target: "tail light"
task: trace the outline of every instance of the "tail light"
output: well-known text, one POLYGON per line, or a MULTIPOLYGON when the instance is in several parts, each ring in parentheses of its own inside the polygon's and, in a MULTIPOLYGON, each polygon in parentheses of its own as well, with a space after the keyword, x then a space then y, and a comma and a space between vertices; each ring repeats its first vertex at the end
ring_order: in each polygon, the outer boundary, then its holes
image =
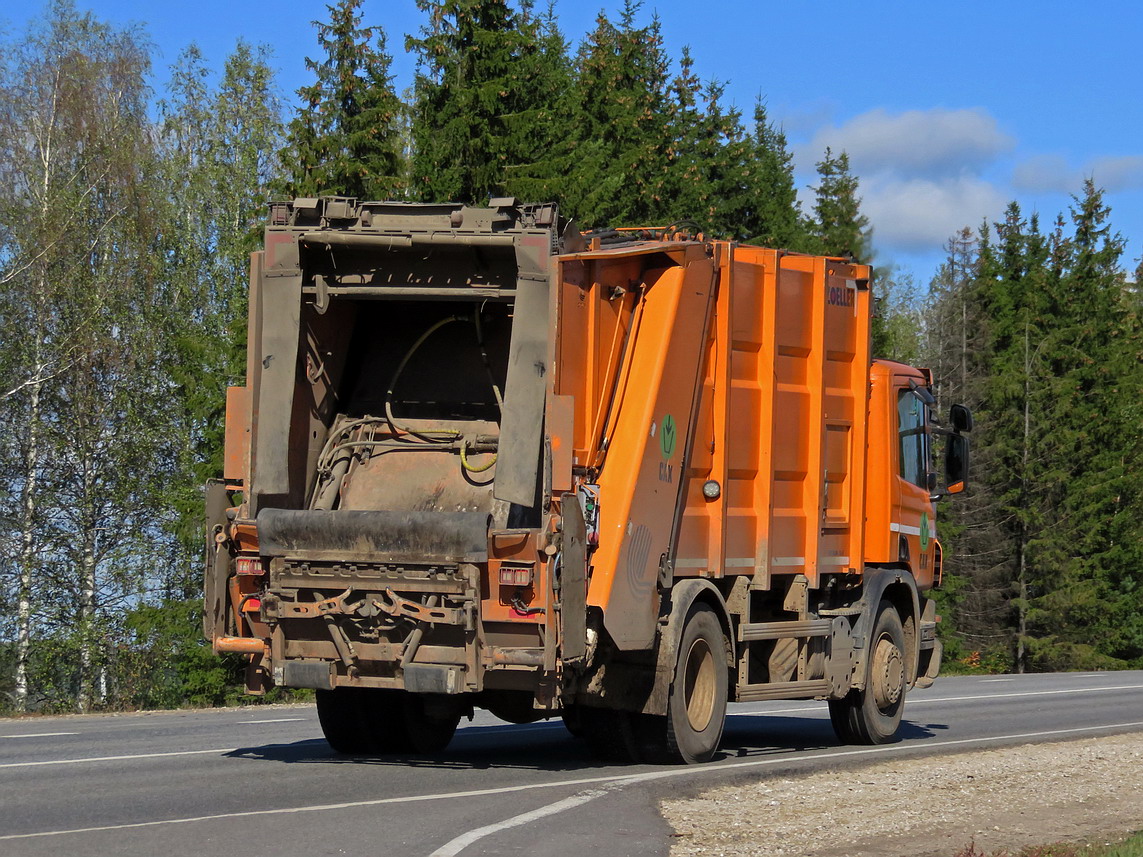
POLYGON ((522 587, 530 585, 532 582, 533 571, 531 567, 525 566, 502 565, 499 570, 499 583, 503 586, 518 586, 522 587))
POLYGON ((260 556, 238 556, 236 559, 236 573, 239 575, 259 575, 263 573, 263 568, 262 561, 260 556))

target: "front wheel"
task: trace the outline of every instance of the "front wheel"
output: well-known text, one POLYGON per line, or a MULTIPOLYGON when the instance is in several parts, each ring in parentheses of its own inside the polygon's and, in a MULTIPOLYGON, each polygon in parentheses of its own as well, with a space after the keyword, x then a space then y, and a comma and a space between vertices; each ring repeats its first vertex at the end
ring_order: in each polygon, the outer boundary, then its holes
POLYGON ((865 690, 852 690, 842 699, 829 701, 830 719, 837 736, 843 743, 872 745, 889 743, 895 740, 902 718, 907 681, 905 634, 899 614, 891 603, 883 600, 880 604, 874 625, 866 667, 865 690))

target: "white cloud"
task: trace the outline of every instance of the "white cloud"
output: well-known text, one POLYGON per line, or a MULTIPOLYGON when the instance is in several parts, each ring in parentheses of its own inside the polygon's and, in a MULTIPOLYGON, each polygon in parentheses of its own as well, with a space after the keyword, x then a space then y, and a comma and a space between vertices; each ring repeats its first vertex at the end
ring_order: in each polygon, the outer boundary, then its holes
POLYGON ((1035 193, 1070 193, 1078 190, 1082 180, 1080 171, 1072 169, 1063 157, 1056 155, 1038 155, 1027 159, 1016 166, 1012 179, 1013 185, 1017 190, 1035 193))
POLYGON ((938 248, 955 232, 966 226, 975 229, 984 218, 995 219, 1001 215, 1009 198, 992 184, 982 179, 965 176, 938 180, 918 178, 882 177, 861 182, 862 210, 869 218, 874 230, 875 246, 898 250, 921 251, 938 248))
MULTIPOLYGON (((1109 192, 1115 192, 1143 187, 1143 156, 1122 156, 1118 157, 1106 157, 1097 159, 1085 173, 1093 178, 1097 186, 1109 192)), ((1073 192, 1079 192, 1078 185, 1073 192)))
POLYGON ((1015 141, 1000 129, 995 119, 985 111, 978 109, 946 109, 912 110, 895 114, 879 108, 857 116, 839 127, 821 128, 800 154, 800 162, 807 165, 819 160, 827 145, 836 153, 845 150, 855 172, 860 175, 887 172, 914 177, 956 176, 967 172, 977 173, 1013 147, 1015 141))
POLYGON ((1034 193, 1053 193, 1080 194, 1084 180, 1091 177, 1097 186, 1110 193, 1143 188, 1143 156, 1109 156, 1096 159, 1081 168, 1072 168, 1061 155, 1040 155, 1031 157, 1017 165, 1013 173, 1013 186, 1018 190, 1034 193))

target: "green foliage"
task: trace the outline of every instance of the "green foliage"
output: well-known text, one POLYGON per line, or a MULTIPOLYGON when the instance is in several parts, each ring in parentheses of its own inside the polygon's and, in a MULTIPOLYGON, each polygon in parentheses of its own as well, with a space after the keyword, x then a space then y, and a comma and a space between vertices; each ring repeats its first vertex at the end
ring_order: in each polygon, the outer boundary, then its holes
POLYGON ((344 195, 366 200, 400 198, 406 185, 402 146, 402 106, 392 86, 391 57, 385 52, 386 40, 382 27, 361 26, 360 8, 362 0, 342 0, 328 8, 330 23, 314 22, 318 30, 318 43, 325 56, 318 60, 307 58, 306 63, 316 82, 297 91, 303 105, 289 127, 288 141, 280 156, 287 173, 282 190, 289 196, 344 195))
POLYGON ((556 174, 552 154, 568 130, 565 101, 570 71, 564 43, 550 9, 547 17, 534 16, 530 2, 515 12, 505 0, 417 0, 430 21, 418 38, 407 38, 407 47, 418 54, 419 62, 412 113, 412 194, 425 201, 453 200, 482 204, 491 196, 552 191, 556 174))
POLYGON ((965 643, 1009 639, 1016 670, 1103 669, 1143 664, 1143 631, 1138 609, 1140 541, 1130 522, 1139 518, 1141 499, 1134 475, 1140 458, 1139 395, 1143 390, 1137 313, 1119 261, 1124 246, 1108 225, 1109 212, 1098 189, 1089 181, 1071 209, 1070 223, 1061 217, 1048 235, 1013 202, 1002 221, 983 231, 974 264, 963 265, 963 252, 953 253, 937 284, 935 320, 977 319, 983 336, 958 336, 937 346, 938 361, 961 373, 959 387, 977 409, 981 431, 975 441, 976 489, 960 521, 964 529, 949 554, 971 557, 965 568, 955 568, 966 584, 950 611, 965 643))
POLYGON ((815 189, 814 219, 811 245, 814 253, 856 258, 860 261, 869 261, 871 254, 871 232, 867 217, 860 212, 860 199, 857 194, 859 181, 850 171, 848 155, 844 152, 836 155, 827 147, 823 159, 817 163, 818 183, 815 189))
POLYGON ((754 110, 753 156, 756 167, 753 186, 755 217, 750 244, 804 251, 810 249, 810 236, 808 226, 801 215, 793 172, 793 155, 788 151, 786 135, 768 119, 763 101, 759 97, 754 110))
POLYGON ((138 605, 125 618, 126 645, 132 656, 119 676, 121 698, 132 708, 169 708, 183 705, 200 706, 219 705, 234 701, 245 665, 240 657, 231 655, 220 658, 213 653, 210 644, 202 639, 200 622, 201 598, 167 599, 157 603, 138 605))
MULTIPOLYGON (((420 59, 410 105, 393 91, 384 30, 362 24, 361 0, 338 0, 316 26, 319 52, 293 121, 285 128, 267 49, 239 42, 218 73, 193 45, 180 56, 157 105, 145 85, 152 49, 136 29, 117 30, 59 0, 23 39, 6 44, 0 73, 0 474, 0 705, 45 709, 223 704, 237 699, 242 658, 216 658, 198 635, 203 482, 221 472, 225 386, 244 382, 248 257, 258 247, 266 200, 274 193, 482 202, 491 195, 557 202, 585 228, 687 222, 707 234, 793 250, 869 259, 873 239, 847 155, 824 151, 810 213, 799 209, 787 139, 758 99, 749 122, 726 100, 723 82, 702 79, 690 54, 667 55, 659 20, 628 0, 572 49, 558 28, 553 4, 538 14, 533 0, 417 0, 427 24, 407 45, 420 59)), ((924 302, 911 278, 889 268, 875 271, 874 354, 934 368, 942 417, 954 401, 976 410, 974 491, 941 509, 946 586, 937 596, 950 672, 1143 667, 1141 429, 1143 425, 1143 262, 1129 282, 1103 193, 1089 182, 1048 232, 1013 203, 999 223, 955 234, 924 302)))
POLYGON ((911 274, 894 269, 884 270, 876 269, 873 284, 876 309, 872 325, 872 352, 874 357, 894 360, 912 365, 920 363, 922 345, 923 315, 915 282, 911 274))
POLYGON ((663 143, 670 138, 670 117, 667 109, 669 60, 664 50, 660 23, 656 17, 647 26, 636 26, 639 3, 627 0, 617 23, 602 13, 578 50, 570 107, 576 119, 573 130, 574 159, 563 197, 570 212, 586 227, 648 225, 670 221, 671 213, 669 170, 673 152, 663 143))

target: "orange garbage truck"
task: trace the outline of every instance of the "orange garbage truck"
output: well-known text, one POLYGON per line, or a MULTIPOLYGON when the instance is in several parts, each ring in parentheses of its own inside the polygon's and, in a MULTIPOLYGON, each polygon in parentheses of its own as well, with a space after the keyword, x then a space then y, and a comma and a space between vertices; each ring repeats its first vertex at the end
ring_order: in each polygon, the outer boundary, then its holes
POLYGON ((209 485, 204 629, 215 650, 248 656, 247 689, 314 688, 322 731, 336 752, 437 752, 450 741, 460 718, 479 706, 512 723, 559 716, 605 758, 688 763, 709 760, 718 750, 729 701, 827 699, 833 726, 843 743, 882 743, 897 734, 908 689, 932 684, 942 660, 931 588, 939 584, 943 559, 935 522, 936 499, 965 487, 971 413, 957 405, 939 422, 929 371, 870 357, 870 268, 850 261, 716 241, 667 229, 578 232, 550 206, 494 198, 487 207, 371 202, 325 196, 272 204, 263 249, 251 257, 248 379, 228 392, 224 479, 209 485), (943 480, 930 462, 940 440, 943 480))

